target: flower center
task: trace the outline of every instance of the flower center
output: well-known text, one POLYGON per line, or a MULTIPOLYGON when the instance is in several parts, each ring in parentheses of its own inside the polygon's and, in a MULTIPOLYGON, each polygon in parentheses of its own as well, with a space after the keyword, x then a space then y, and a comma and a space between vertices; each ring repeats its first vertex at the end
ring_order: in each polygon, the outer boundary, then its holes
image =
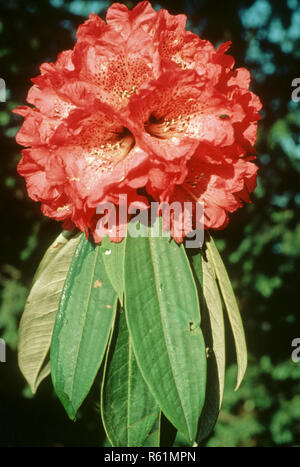
POLYGON ((135 139, 132 133, 127 128, 117 125, 106 126, 106 128, 102 128, 95 125, 90 125, 83 131, 79 137, 79 143, 83 148, 83 154, 88 166, 92 167, 96 170, 105 173, 111 171, 116 164, 127 157, 127 156, 135 144, 135 139))
POLYGON ((121 101, 124 99, 128 99, 129 97, 137 92, 137 88, 139 88, 135 85, 130 89, 125 89, 125 90, 118 88, 115 87, 113 90, 115 94, 119 97, 120 101, 121 101))
POLYGON ((189 116, 184 116, 180 115, 174 118, 158 118, 153 114, 151 114, 150 118, 144 125, 145 131, 151 135, 157 138, 162 139, 168 139, 186 131, 189 124, 190 118, 189 116))

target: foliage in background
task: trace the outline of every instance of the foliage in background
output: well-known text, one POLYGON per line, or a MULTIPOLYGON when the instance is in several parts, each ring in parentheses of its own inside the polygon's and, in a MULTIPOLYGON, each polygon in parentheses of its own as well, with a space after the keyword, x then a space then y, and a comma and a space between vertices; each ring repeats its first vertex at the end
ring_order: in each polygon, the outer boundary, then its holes
MULTIPOLYGON (((260 180, 251 205, 233 215, 229 228, 215 235, 234 284, 245 326, 251 361, 245 380, 238 392, 233 393, 235 370, 229 359, 223 409, 214 432, 205 444, 209 446, 227 445, 231 446, 300 445, 300 365, 291 361, 292 339, 300 336, 298 305, 298 288, 300 264, 300 194, 299 190, 300 160, 300 104, 291 101, 292 79, 299 77, 300 33, 300 0, 277 1, 265 0, 247 0, 211 2, 207 0, 166 0, 152 5, 168 8, 171 13, 186 13, 189 18, 188 28, 216 44, 232 39, 232 54, 237 58, 237 66, 246 65, 252 72, 254 80, 253 91, 261 97, 264 106, 257 149, 259 154, 260 180)), ((7 83, 7 103, 0 103, 1 188, 0 209, 2 222, 1 237, 0 294, 0 334, 12 349, 16 347, 18 322, 34 272, 46 248, 60 230, 60 226, 54 222, 43 219, 36 204, 28 199, 23 182, 15 173, 20 150, 13 141, 21 119, 10 112, 18 104, 23 104, 30 85, 30 77, 37 75, 39 63, 54 60, 59 51, 73 46, 75 29, 91 11, 100 13, 112 2, 69 0, 10 1, 0 0, 0 64, 1 76, 7 83)), ((26 427, 28 444, 56 445, 68 439, 71 444, 88 444, 98 439, 96 424, 88 413, 96 413, 93 408, 99 395, 82 408, 81 420, 74 425, 69 422, 64 425, 64 433, 56 429, 61 420, 66 420, 63 410, 51 418, 51 406, 55 412, 58 403, 54 398, 49 401, 50 383, 45 382, 37 397, 40 413, 43 407, 50 405, 50 410, 30 419, 26 427), (41 429, 41 423, 48 424, 47 428, 41 429)), ((5 373, 5 378, 0 378, 0 400, 5 400, 8 408, 0 407, 1 429, 1 444, 24 443, 24 427, 19 420, 28 413, 30 401, 23 398, 21 392, 24 384, 16 364, 15 351, 8 353, 8 363, 0 367, 5 373), (9 418, 14 420, 14 428, 8 430, 9 418)), ((228 339, 229 350, 233 353, 233 343, 228 339)), ((138 2, 126 2, 129 7, 138 2)))

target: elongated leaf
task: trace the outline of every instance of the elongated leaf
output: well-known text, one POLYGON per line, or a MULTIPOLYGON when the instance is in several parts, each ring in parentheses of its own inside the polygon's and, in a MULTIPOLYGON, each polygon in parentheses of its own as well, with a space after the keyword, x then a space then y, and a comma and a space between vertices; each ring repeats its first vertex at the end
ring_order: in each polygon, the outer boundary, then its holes
POLYGON ((113 446, 142 446, 150 434, 155 423, 159 413, 159 409, 149 389, 144 381, 136 363, 124 313, 118 313, 118 318, 115 328, 115 335, 110 348, 105 370, 104 383, 102 387, 102 396, 101 398, 103 423, 108 437, 113 446))
POLYGON ((225 335, 223 311, 221 298, 216 279, 214 270, 211 264, 202 255, 203 294, 206 306, 203 310, 203 327, 208 348, 207 377, 207 392, 204 407, 199 422, 197 438, 198 443, 207 437, 213 429, 218 417, 222 402, 224 389, 225 373, 225 335))
POLYGON ((243 326, 240 314, 234 293, 225 267, 213 240, 210 236, 206 242, 208 253, 208 258, 214 268, 217 277, 229 318, 235 342, 238 367, 238 372, 236 390, 237 390, 241 383, 247 367, 247 350, 243 326))
POLYGON ((77 411, 90 389, 103 359, 115 312, 117 297, 107 277, 100 252, 99 246, 96 247, 83 236, 75 253, 64 287, 55 324, 51 346, 50 360, 51 364, 51 373, 55 389, 70 418, 74 419, 77 411))
POLYGON ((124 266, 125 240, 123 240, 119 243, 114 242, 110 242, 109 238, 105 237, 102 241, 101 245, 101 249, 103 260, 108 278, 109 278, 112 285, 118 295, 121 305, 123 305, 124 281, 124 266))
POLYGON ((206 366, 205 346, 200 325, 199 303, 196 288, 184 248, 162 237, 155 238, 150 235, 157 226, 148 229, 141 225, 141 232, 145 237, 133 238, 127 236, 125 251, 125 311, 136 358, 142 374, 157 402, 166 416, 191 442, 195 439, 198 421, 204 401, 205 394, 206 366))
POLYGON ((49 365, 43 366, 49 351, 54 324, 60 296, 72 257, 80 239, 80 234, 71 238, 63 233, 52 244, 47 251, 35 276, 34 284, 30 292, 20 324, 19 333, 18 358, 20 368, 30 387, 34 394, 41 381, 50 373, 50 369, 49 365))
POLYGON ((219 409, 221 406, 224 391, 225 373, 225 332, 223 312, 222 304, 216 279, 212 265, 203 258, 202 259, 203 281, 203 289, 204 297, 208 312, 209 326, 211 330, 212 344, 212 350, 215 356, 216 360, 219 384, 219 409))

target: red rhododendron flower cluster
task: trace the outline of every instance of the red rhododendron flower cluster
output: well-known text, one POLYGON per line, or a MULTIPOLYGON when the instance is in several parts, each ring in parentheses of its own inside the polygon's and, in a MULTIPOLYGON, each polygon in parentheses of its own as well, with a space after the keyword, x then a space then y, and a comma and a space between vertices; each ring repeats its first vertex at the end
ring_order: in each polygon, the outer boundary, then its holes
POLYGON ((184 29, 187 18, 183 15, 174 16, 162 9, 156 13, 148 2, 141 2, 131 11, 124 5, 115 3, 109 8, 105 22, 94 14, 78 28, 75 49, 62 52, 55 63, 42 64, 40 75, 32 80, 34 85, 29 91, 27 100, 33 107, 20 107, 14 111, 26 118, 17 136, 17 142, 25 147, 17 171, 26 178, 28 192, 31 198, 42 203, 42 213, 65 223, 66 228, 78 227, 82 231, 92 230, 96 241, 100 240, 95 233, 97 204, 104 202, 118 203, 119 194, 126 194, 129 202, 137 204, 152 199, 161 202, 201 201, 204 205, 205 228, 221 229, 228 223, 228 214, 250 200, 248 195, 255 188, 257 168, 253 161, 255 157, 254 144, 256 139, 258 115, 261 105, 258 97, 249 91, 250 75, 245 68, 234 69, 234 59, 226 53, 231 43, 222 44, 216 51, 211 43, 184 29))

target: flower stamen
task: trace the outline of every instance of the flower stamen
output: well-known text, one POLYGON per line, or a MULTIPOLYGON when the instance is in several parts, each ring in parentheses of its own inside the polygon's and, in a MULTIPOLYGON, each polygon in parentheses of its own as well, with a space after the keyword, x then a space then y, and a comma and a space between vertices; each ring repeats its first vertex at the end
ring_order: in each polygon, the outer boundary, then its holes
POLYGON ((184 116, 180 115, 177 117, 161 119, 157 119, 152 114, 149 119, 145 124, 145 129, 148 133, 157 138, 164 139, 175 137, 178 133, 182 133, 186 131, 190 120, 190 116, 184 116))

